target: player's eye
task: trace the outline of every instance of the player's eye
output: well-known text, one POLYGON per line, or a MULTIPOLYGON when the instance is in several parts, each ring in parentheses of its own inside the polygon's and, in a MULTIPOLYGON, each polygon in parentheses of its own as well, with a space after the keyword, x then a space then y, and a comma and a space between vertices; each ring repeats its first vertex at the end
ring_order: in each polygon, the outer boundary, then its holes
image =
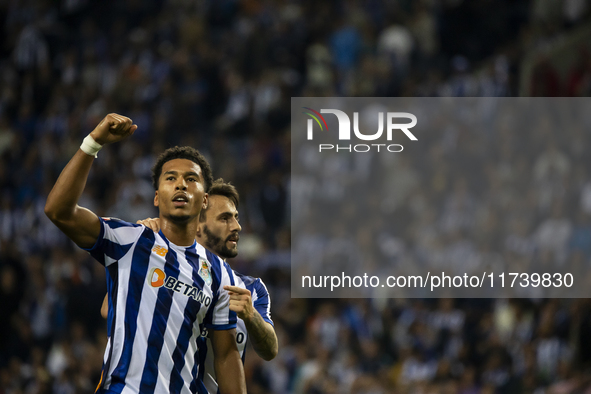
POLYGON ((165 179, 167 180, 172 180, 176 179, 172 176, 170 176, 165 179))

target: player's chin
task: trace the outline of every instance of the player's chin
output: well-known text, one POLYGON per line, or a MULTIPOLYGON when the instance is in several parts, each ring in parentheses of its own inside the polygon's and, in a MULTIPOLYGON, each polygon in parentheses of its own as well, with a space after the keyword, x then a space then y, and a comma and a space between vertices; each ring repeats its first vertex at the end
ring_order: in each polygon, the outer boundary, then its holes
POLYGON ((186 204, 187 205, 176 206, 172 206, 170 211, 171 215, 181 216, 190 215, 195 216, 199 213, 197 209, 194 205, 186 204))
POLYGON ((227 247, 225 253, 225 254, 227 257, 228 258, 233 258, 237 256, 238 254, 237 246, 233 247, 235 248, 231 248, 227 247))
POLYGON ((195 215, 191 215, 185 212, 178 212, 173 211, 170 215, 170 217, 173 221, 178 223, 182 222, 186 222, 190 220, 195 217, 195 215))

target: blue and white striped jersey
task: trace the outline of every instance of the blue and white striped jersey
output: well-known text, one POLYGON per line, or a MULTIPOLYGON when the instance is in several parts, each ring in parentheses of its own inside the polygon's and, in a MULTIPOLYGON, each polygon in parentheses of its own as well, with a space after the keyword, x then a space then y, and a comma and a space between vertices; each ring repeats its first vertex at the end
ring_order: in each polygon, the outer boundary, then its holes
MULTIPOLYGON (((235 277, 235 285, 242 288, 248 289, 251 293, 253 305, 265 321, 273 325, 270 314, 271 301, 266 287, 261 279, 243 275, 233 270, 235 277)), ((208 349, 211 349, 211 339, 206 339, 206 353, 203 368, 200 367, 204 372, 202 379, 209 393, 214 394, 218 393, 218 386, 215 373, 213 352, 208 349)), ((236 327, 236 343, 243 363, 245 359, 245 350, 248 337, 247 329, 243 320, 238 317, 236 327)))
POLYGON ((199 339, 205 329, 230 329, 236 326, 236 313, 229 311, 229 296, 222 286, 234 284, 234 277, 229 266, 197 243, 189 247, 180 247, 169 242, 161 232, 155 233, 142 225, 137 225, 114 219, 101 219, 101 232, 96 244, 87 251, 106 268, 109 306, 108 321, 108 342, 104 357, 102 376, 97 392, 106 394, 117 393, 125 394, 138 393, 208 393, 201 379, 199 339))

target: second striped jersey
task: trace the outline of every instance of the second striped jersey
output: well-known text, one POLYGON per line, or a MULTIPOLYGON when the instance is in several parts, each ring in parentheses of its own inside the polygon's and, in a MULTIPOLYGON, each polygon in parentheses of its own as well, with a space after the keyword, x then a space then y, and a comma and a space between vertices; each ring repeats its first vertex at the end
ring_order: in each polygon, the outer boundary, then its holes
MULTIPOLYGON (((270 310, 271 306, 269 294, 265 285, 261 279, 243 275, 233 270, 235 285, 248 290, 251 292, 251 300, 256 311, 260 314, 264 321, 272 325, 270 310)), ((211 340, 203 338, 206 343, 205 352, 205 356, 202 367, 203 375, 202 379, 209 393, 214 394, 218 393, 218 386, 214 366, 214 358, 211 349, 211 340)), ((248 337, 248 333, 244 321, 238 317, 236 328, 236 344, 243 362, 245 358, 245 351, 248 337)), ((202 353, 205 350, 201 349, 202 353)))

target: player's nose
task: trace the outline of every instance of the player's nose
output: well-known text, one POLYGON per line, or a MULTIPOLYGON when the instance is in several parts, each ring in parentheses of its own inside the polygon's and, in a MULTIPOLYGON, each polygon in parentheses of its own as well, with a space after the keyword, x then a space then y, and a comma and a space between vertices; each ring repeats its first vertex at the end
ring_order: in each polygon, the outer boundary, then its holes
POLYGON ((176 187, 176 190, 187 190, 187 183, 183 177, 179 177, 177 180, 175 187, 176 187))
POLYGON ((232 231, 240 232, 242 228, 239 222, 235 219, 234 218, 232 225, 232 231))

